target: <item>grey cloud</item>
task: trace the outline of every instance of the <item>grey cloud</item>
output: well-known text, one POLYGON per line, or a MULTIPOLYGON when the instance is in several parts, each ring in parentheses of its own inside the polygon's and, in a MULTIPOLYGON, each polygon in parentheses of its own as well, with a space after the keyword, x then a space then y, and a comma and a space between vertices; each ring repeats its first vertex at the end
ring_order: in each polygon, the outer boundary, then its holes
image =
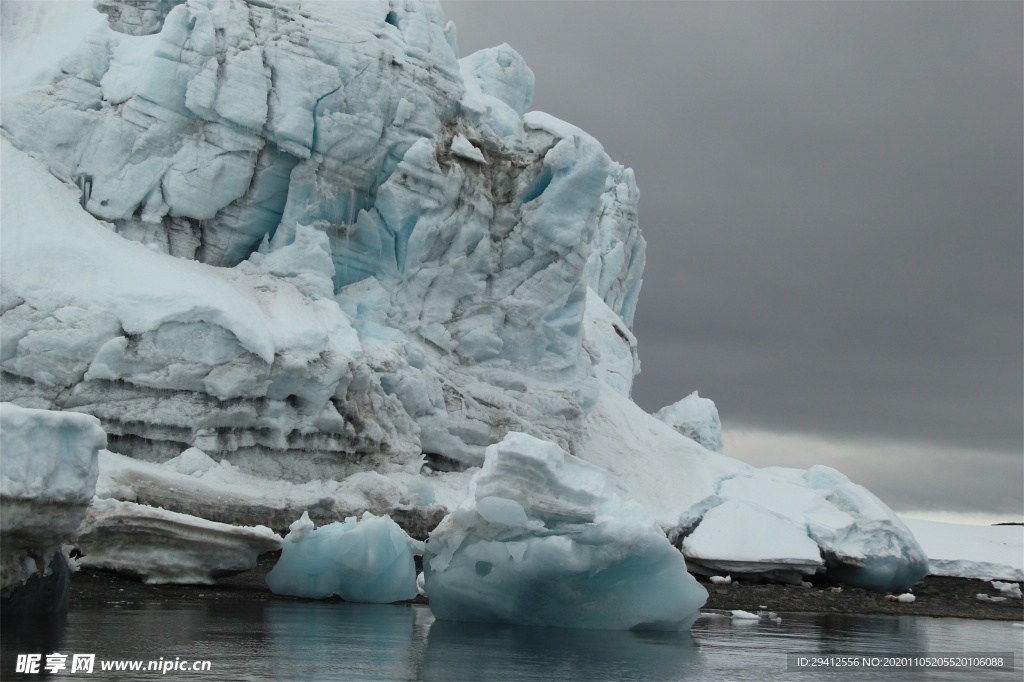
POLYGON ((643 368, 633 393, 637 403, 651 411, 696 389, 717 402, 725 420, 779 430, 921 441, 992 451, 991 476, 1012 476, 1024 448, 1024 94, 1024 5, 1016 2, 727 3, 617 2, 442 3, 457 24, 462 54, 505 41, 521 52, 538 76, 534 106, 570 121, 596 136, 615 159, 635 169, 641 194, 641 226, 649 245, 648 265, 635 326, 643 368))

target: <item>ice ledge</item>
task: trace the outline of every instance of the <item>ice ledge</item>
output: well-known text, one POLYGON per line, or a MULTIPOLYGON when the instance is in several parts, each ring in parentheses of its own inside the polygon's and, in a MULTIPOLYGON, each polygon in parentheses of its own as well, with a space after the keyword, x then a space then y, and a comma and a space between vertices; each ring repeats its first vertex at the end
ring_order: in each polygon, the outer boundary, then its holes
POLYGON ((174 583, 179 584, 213 584, 216 578, 231 575, 254 568, 259 554, 281 549, 281 538, 264 526, 242 527, 208 521, 196 517, 138 504, 107 499, 95 501, 88 510, 79 532, 78 544, 84 555, 79 564, 85 567, 139 576, 148 584, 174 583))

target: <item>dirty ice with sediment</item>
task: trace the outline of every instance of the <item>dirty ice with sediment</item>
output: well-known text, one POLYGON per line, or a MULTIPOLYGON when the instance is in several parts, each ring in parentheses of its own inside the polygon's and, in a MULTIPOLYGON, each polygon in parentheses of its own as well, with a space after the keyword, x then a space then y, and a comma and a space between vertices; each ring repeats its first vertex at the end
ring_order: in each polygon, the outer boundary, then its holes
MULTIPOLYGON (((686 572, 748 574, 794 583, 821 572, 870 589, 903 590, 928 572, 928 558, 906 525, 873 495, 829 467, 756 469, 724 454, 715 404, 695 393, 651 416, 629 399, 640 365, 632 328, 645 260, 635 177, 583 130, 531 107, 535 74, 507 44, 460 57, 455 27, 435 2, 185 2, 151 7, 105 0, 94 5, 3 4, 1 398, 5 433, 24 408, 73 419, 96 460, 81 476, 96 480, 82 558, 159 582, 176 578, 151 568, 154 551, 110 530, 136 524, 143 532, 198 533, 220 559, 217 568, 182 564, 194 583, 234 570, 251 554, 284 544, 280 582, 286 590, 409 596, 408 555, 427 537, 425 588, 446 618, 522 621, 514 612, 495 612, 497 596, 538 579, 560 581, 568 592, 551 596, 547 622, 598 627, 689 627, 704 590, 686 572), (330 557, 364 568, 366 547, 394 549, 395 589, 317 580, 307 566, 330 557), (620 622, 575 609, 568 586, 610 604, 628 601, 640 609, 620 622), (673 600, 652 600, 637 577, 657 574, 673 600), (106 447, 92 442, 101 427, 106 447)), ((3 499, 44 501, 24 481, 30 464, 4 442, 3 499)), ((187 548, 167 543, 166 560, 187 548)))

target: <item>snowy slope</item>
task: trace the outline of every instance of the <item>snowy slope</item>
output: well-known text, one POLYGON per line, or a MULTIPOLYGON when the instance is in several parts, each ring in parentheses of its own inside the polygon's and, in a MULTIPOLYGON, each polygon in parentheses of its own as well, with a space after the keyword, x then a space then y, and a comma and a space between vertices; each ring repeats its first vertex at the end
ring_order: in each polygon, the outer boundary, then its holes
POLYGON ((1024 581, 1024 526, 981 526, 930 521, 911 518, 903 518, 904 523, 909 527, 928 556, 932 574, 968 578, 1024 581))

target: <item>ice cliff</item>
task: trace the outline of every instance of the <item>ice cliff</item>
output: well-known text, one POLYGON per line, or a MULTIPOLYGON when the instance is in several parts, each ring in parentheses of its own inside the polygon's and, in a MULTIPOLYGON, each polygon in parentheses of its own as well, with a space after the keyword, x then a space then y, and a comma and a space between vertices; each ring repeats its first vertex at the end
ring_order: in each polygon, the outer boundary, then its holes
POLYGON ((3 3, 2 156, 4 185, 0 309, 0 398, 25 407, 75 412, 99 418, 112 452, 101 455, 99 496, 144 503, 211 521, 283 529, 305 509, 321 524, 364 512, 399 515, 421 535, 461 502, 486 449, 513 432, 527 434, 606 470, 612 493, 639 501, 695 561, 726 560, 697 542, 719 522, 729 526, 750 507, 792 539, 772 561, 804 573, 832 566, 908 570, 902 581, 927 569, 919 546, 885 506, 830 475, 759 472, 721 454, 717 411, 695 395, 654 419, 628 400, 639 362, 631 328, 645 262, 633 173, 610 159, 595 139, 568 123, 530 109, 535 75, 507 44, 458 59, 455 29, 430 2, 291 3, 244 0, 133 3, 104 0, 56 12, 45 3, 3 3), (799 510, 770 495, 743 496, 761 483, 807 490, 799 510), (422 469, 432 485, 414 486, 422 469), (434 489, 437 506, 420 495, 434 489))
POLYGON ((532 98, 533 74, 507 45, 457 61, 453 31, 436 5, 395 3, 271 5, 233 1, 179 4, 166 15, 160 33, 135 37, 98 24, 67 57, 51 84, 4 96, 3 128, 15 146, 42 159, 55 176, 80 186, 84 212, 75 220, 51 220, 5 253, 3 384, 6 396, 26 404, 87 412, 102 418, 113 448, 159 462, 192 445, 257 471, 275 467, 292 479, 309 479, 314 468, 334 476, 346 462, 363 469, 365 456, 407 461, 424 451, 461 464, 480 464, 484 448, 512 429, 533 433, 575 451, 592 395, 593 350, 582 333, 589 287, 629 326, 639 290, 645 248, 636 221, 636 189, 631 172, 612 162, 596 141, 578 129, 539 113, 523 115, 532 98), (81 254, 83 267, 42 279, 27 264, 63 256, 49 247, 54 240, 81 254), (80 244, 38 230, 67 229, 73 221, 107 233, 106 238, 77 231, 80 244), (128 240, 144 244, 150 253, 131 249, 128 240), (72 322, 61 310, 83 309, 72 322))

